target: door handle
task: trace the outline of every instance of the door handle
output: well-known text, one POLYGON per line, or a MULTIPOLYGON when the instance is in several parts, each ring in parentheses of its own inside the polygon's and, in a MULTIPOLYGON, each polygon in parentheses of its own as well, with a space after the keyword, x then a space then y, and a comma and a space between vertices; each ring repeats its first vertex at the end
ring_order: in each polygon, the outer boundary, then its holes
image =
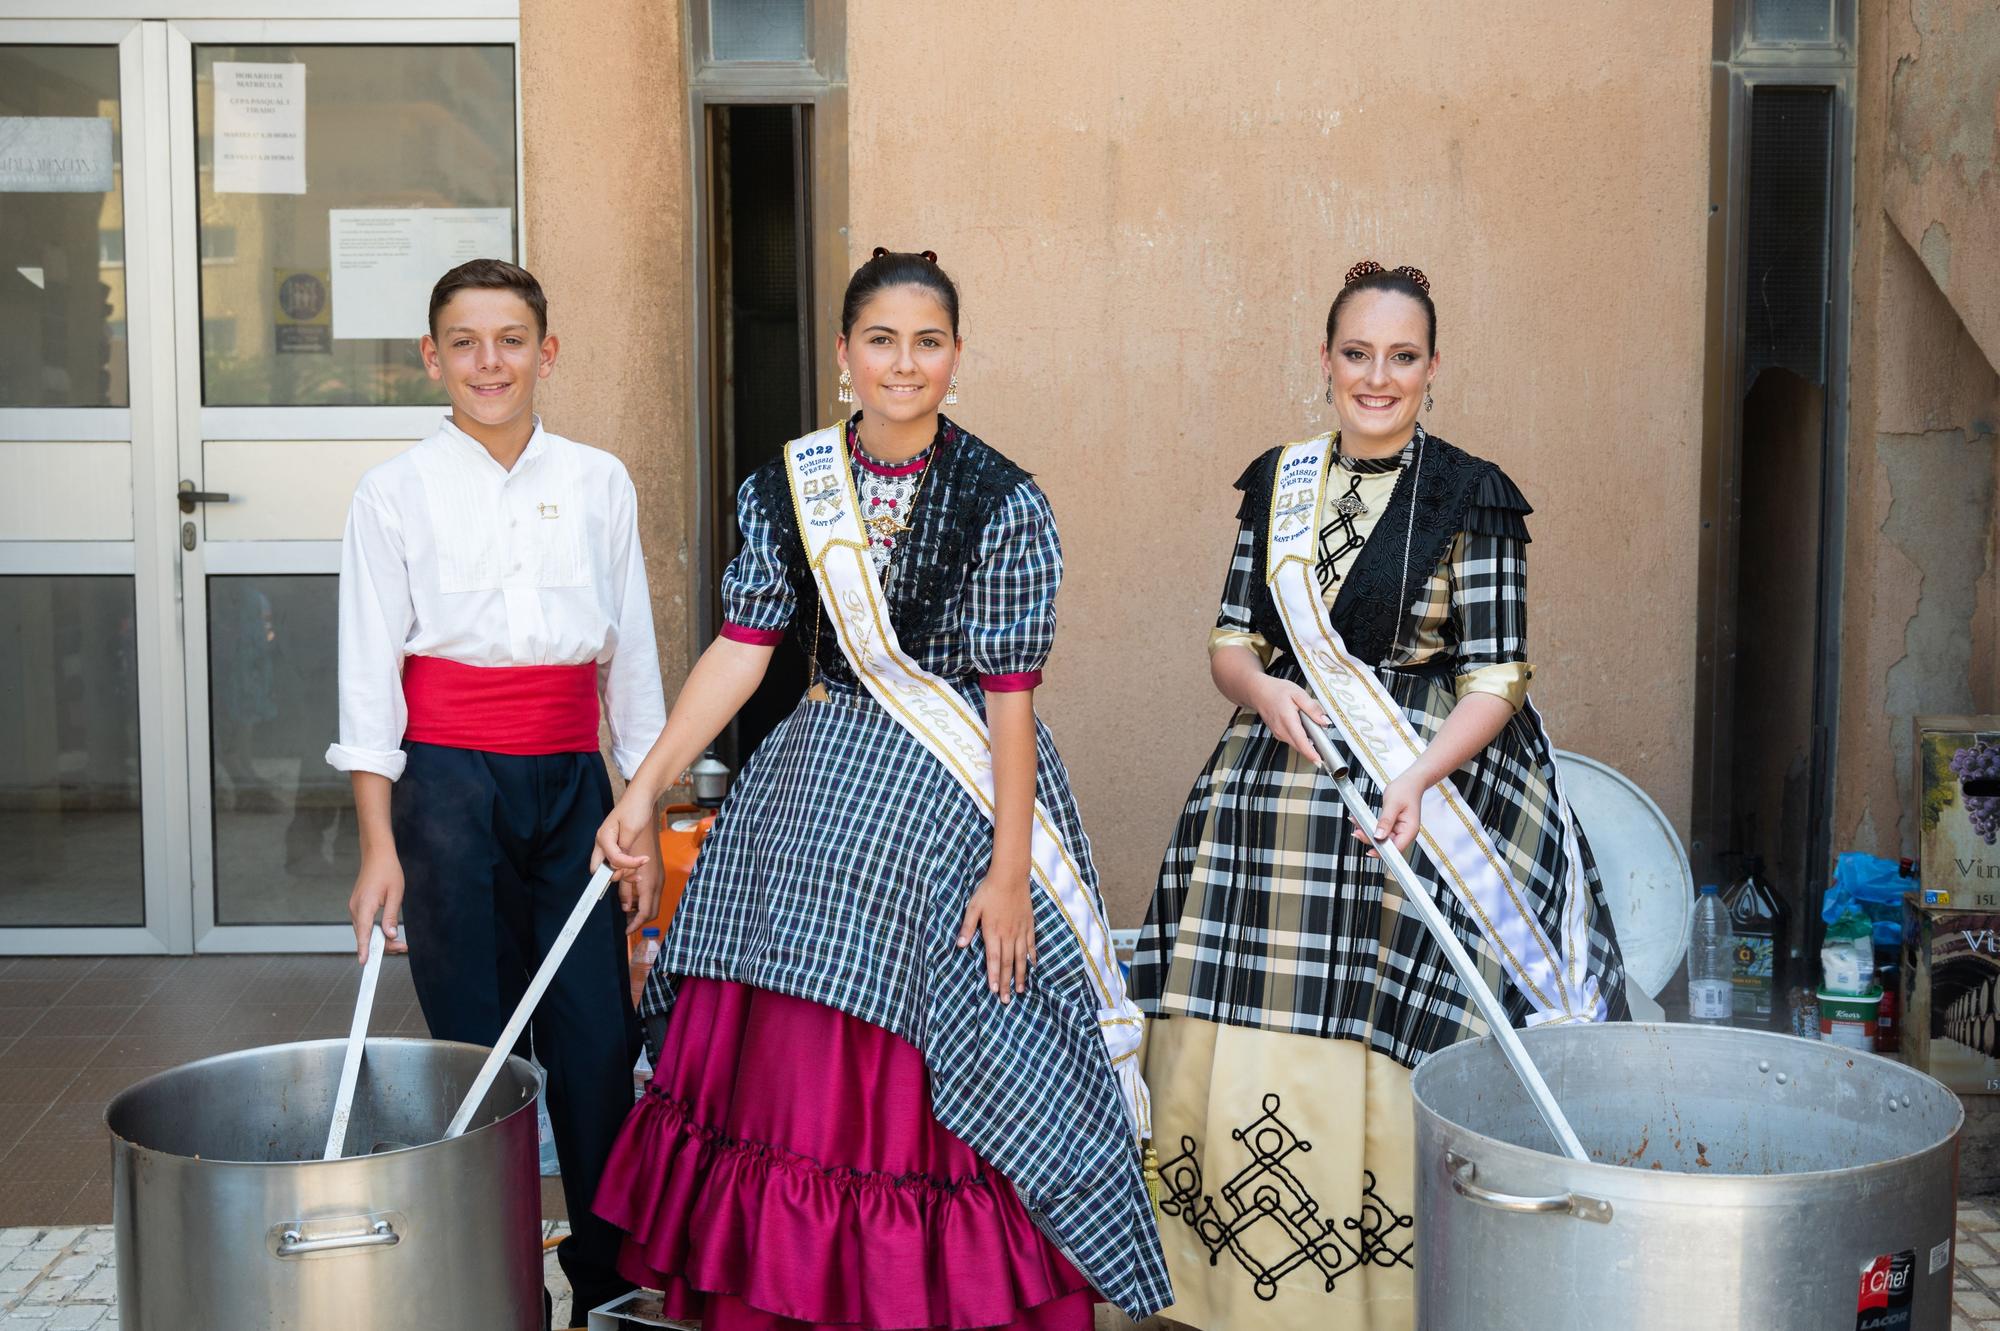
POLYGON ((216 492, 197 490, 192 481, 183 480, 179 485, 176 495, 180 511, 184 514, 193 514, 196 504, 217 503, 226 503, 231 501, 231 495, 226 492, 216 492))

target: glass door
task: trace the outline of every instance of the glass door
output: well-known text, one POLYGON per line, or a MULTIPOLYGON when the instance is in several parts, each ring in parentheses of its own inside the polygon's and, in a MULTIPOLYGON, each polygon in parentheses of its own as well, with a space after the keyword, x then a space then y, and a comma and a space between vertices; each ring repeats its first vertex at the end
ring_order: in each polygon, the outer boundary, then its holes
POLYGON ((150 498, 172 447, 171 385, 160 378, 169 277, 155 257, 168 223, 164 139, 142 108, 164 96, 159 38, 134 21, 0 21, 0 478, 0 832, 0 951, 38 953, 168 951, 191 942, 185 877, 186 807, 180 794, 184 741, 176 704, 180 656, 172 606, 168 527, 150 498))
POLYGON ((430 286, 446 269, 470 257, 518 258, 520 193, 514 22, 235 22, 176 23, 169 41, 176 142, 191 148, 175 175, 180 480, 202 499, 183 520, 181 567, 185 629, 194 936, 198 950, 338 949, 352 946, 345 908, 359 860, 348 780, 322 757, 337 729, 336 612, 339 541, 351 493, 363 472, 431 432, 447 408, 419 358, 430 286))
POLYGON ((336 586, 344 512, 360 474, 433 430, 445 407, 417 352, 431 283, 464 258, 521 256, 516 18, 508 17, 290 20, 281 16, 179 21, 111 17, 0 21, 0 756, 0 953, 343 949, 357 850, 347 779, 322 760, 336 727, 336 586))

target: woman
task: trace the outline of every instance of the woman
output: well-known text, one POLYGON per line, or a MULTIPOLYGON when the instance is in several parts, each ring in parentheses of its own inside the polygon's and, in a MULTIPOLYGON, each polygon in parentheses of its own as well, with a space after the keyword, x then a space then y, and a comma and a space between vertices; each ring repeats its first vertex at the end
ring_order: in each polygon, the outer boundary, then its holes
POLYGON ((1322 361, 1338 431, 1263 454, 1241 477, 1240 527, 1209 654, 1216 688, 1240 708, 1190 795, 1166 856, 1133 967, 1134 998, 1152 1016, 1146 1062, 1166 1192, 1161 1227, 1177 1301, 1168 1316, 1199 1327, 1403 1327, 1413 1320, 1411 1067, 1425 1054, 1483 1029, 1459 983, 1361 833, 1427 852, 1411 856, 1433 893, 1517 1022, 1624 1017, 1623 971, 1587 848, 1562 809, 1549 741, 1525 696, 1525 499, 1499 468, 1428 434, 1417 420, 1439 368, 1435 309, 1423 274, 1364 262, 1352 268, 1329 313, 1322 361), (1298 717, 1302 711, 1333 733, 1380 822, 1350 829, 1298 717))
POLYGON ((1169 1297, 1140 1165, 1136 1014, 1117 979, 1085 839, 1060 759, 1032 704, 1052 637, 1062 554, 1048 503, 1026 473, 938 412, 957 398, 958 293, 933 256, 877 251, 848 284, 838 345, 842 398, 861 404, 850 421, 795 441, 740 489, 741 549, 723 579, 726 625, 691 673, 662 734, 600 834, 600 850, 622 874, 643 865, 657 797, 751 695, 784 633, 794 632, 813 663, 806 696, 750 757, 701 854, 649 985, 648 1008, 670 1010, 659 1066, 616 1149, 595 1209, 628 1232, 620 1269, 711 1330, 832 1326, 1089 1328, 1098 1294, 1143 1317, 1169 1297))

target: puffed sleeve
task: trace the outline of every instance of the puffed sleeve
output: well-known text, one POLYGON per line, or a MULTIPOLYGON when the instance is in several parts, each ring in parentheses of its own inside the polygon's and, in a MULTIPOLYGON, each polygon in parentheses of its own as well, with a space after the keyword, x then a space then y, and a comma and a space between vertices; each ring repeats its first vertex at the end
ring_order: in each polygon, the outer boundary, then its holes
POLYGON ((1455 693, 1461 698, 1478 691, 1501 697, 1518 710, 1525 699, 1532 672, 1526 653, 1526 546, 1530 540, 1524 518, 1532 509, 1523 495, 1498 468, 1492 468, 1476 489, 1450 558, 1452 612, 1458 635, 1455 693))
POLYGON ((1039 687, 1056 628, 1055 600, 1062 576, 1062 553, 1054 517, 1045 496, 1033 482, 1024 480, 1011 492, 985 524, 978 543, 963 622, 971 660, 987 692, 1027 691, 1039 687))
POLYGON ((1267 639, 1253 628, 1251 608, 1256 594, 1256 528, 1260 508, 1269 503, 1269 485, 1279 450, 1270 450, 1251 464, 1239 478, 1235 486, 1243 495, 1238 514, 1239 524, 1216 621, 1207 646, 1211 654, 1227 645, 1249 647, 1267 667, 1276 652, 1267 639))
POLYGON ((1250 604, 1255 588, 1255 528, 1247 520, 1239 526, 1215 625, 1211 632, 1208 649, 1212 653, 1226 646, 1244 646, 1255 652, 1267 667, 1275 652, 1268 640, 1252 626, 1250 604))
POLYGON ((758 645, 774 645, 780 642, 795 613, 795 593, 786 572, 776 530, 764 511, 753 477, 738 489, 738 518, 742 545, 724 572, 721 588, 724 616, 720 637, 758 645))

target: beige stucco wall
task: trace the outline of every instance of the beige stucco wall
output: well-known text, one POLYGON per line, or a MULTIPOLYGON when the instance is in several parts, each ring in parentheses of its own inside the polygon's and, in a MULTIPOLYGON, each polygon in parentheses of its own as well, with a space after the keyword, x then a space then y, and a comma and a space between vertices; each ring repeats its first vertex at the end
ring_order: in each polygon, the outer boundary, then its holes
POLYGON ((967 349, 959 420, 1039 474, 1055 505, 1068 553, 1061 636, 1041 704, 1072 767, 1116 924, 1138 923, 1176 812, 1230 710, 1207 682, 1204 646, 1232 535, 1235 475, 1261 449, 1326 427, 1317 354, 1327 305, 1346 266, 1364 255, 1425 268, 1442 314, 1435 431, 1504 465, 1538 506, 1531 557, 1536 695, 1558 740, 1631 773, 1685 829, 1689 799, 1708 145, 1708 7, 1523 3, 1483 23, 1470 10, 1435 23, 1402 8, 1311 3, 1058 5, 1050 1, 936 7, 918 23, 897 6, 849 6, 851 246, 933 247, 965 289, 967 349))
POLYGON ((555 374, 538 395, 538 406, 551 428, 618 454, 635 482, 662 663, 670 691, 690 667, 690 573, 695 504, 691 417, 693 358, 689 341, 692 301, 687 98, 681 5, 647 0, 594 0, 586 6, 558 0, 523 0, 521 48, 528 263, 545 285, 561 350, 555 374))
POLYGON ((1835 845, 1890 856, 1917 854, 1911 771, 1911 716, 2000 712, 2000 651, 1996 651, 1996 478, 2000 476, 2000 225, 2000 13, 1984 0, 1863 3, 1858 71, 1852 383, 1835 845))

